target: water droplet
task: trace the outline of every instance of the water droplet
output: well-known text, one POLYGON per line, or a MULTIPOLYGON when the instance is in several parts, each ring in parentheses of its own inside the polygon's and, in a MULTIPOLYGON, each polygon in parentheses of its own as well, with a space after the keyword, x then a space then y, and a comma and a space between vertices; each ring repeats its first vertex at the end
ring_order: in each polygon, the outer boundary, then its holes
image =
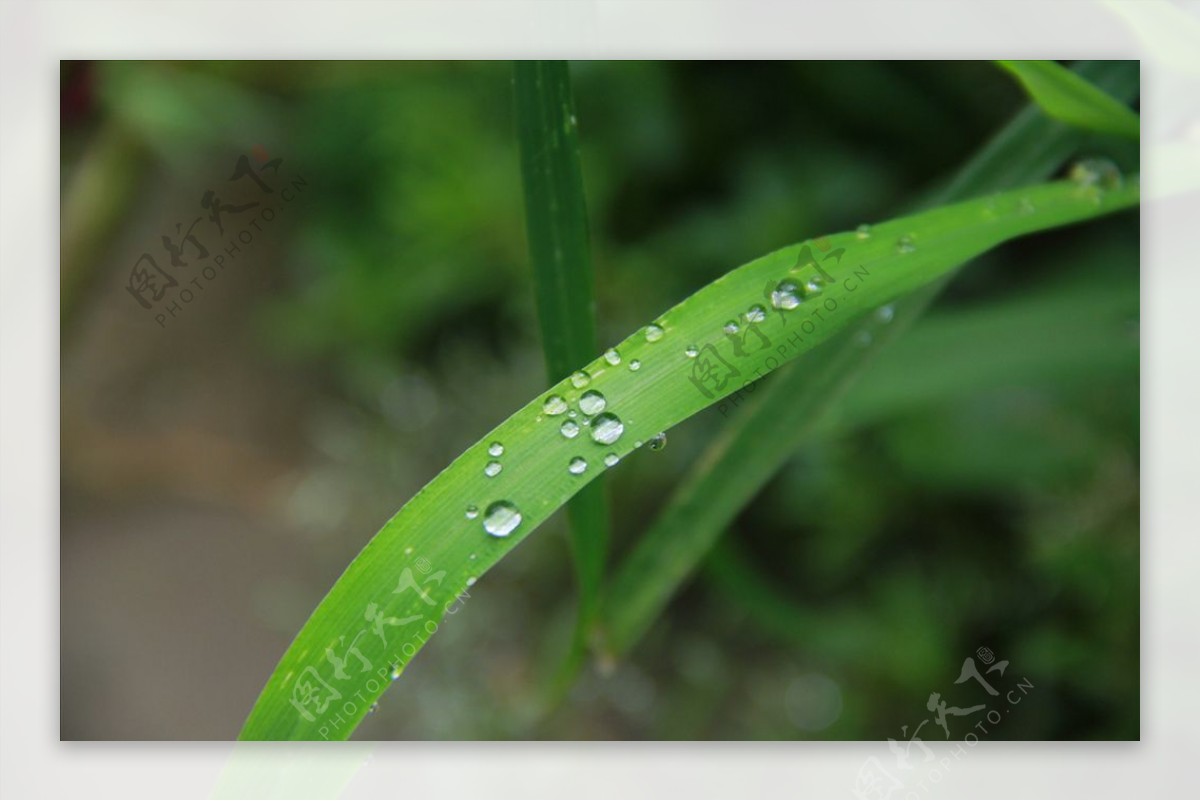
POLYGON ((632 371, 636 371, 640 369, 641 365, 640 360, 636 359, 632 359, 629 364, 629 369, 632 371))
POLYGON ((376 712, 379 708, 379 702, 373 702, 370 706, 368 710, 367 714, 372 714, 376 712))
POLYGON ((504 452, 504 446, 499 442, 494 442, 489 445, 488 450, 489 455, 496 457, 500 457, 504 452))
POLYGON ((607 467, 612 467, 619 463, 620 459, 618 455, 614 453, 609 453, 604 458, 604 462, 607 467))
POLYGON ((694 345, 689 345, 685 350, 685 355, 689 358, 695 358, 699 352, 698 348, 694 345))
POLYGON ((607 363, 613 366, 620 365, 621 358, 617 350, 610 348, 604 354, 604 358, 607 363))
POLYGON ((465 512, 465 517, 471 520, 475 519, 479 513, 477 506, 473 505, 467 505, 465 512))
POLYGON ((617 441, 623 433, 624 425, 617 416, 609 412, 605 412, 594 418, 594 424, 591 430, 591 438, 598 443, 608 445, 617 441))
POLYGON ((754 323, 763 322, 766 318, 766 309, 761 305, 755 303, 743 316, 747 323, 754 323))
POLYGON ((468 577, 465 583, 468 588, 475 585, 477 581, 477 578, 472 576, 473 577, 468 577))
POLYGON ((894 317, 894 305, 888 304, 876 310, 875 315, 878 321, 884 324, 891 322, 894 317))
POLYGON ((598 414, 604 410, 606 406, 606 400, 603 394, 595 390, 590 390, 582 395, 579 401, 579 408, 585 414, 590 416, 598 414))
POLYGON ((1084 159, 1071 166, 1068 178, 1082 188, 1089 189, 1110 190, 1120 188, 1122 184, 1122 176, 1118 168, 1110 161, 1106 159, 1084 159))
POLYGON ((775 290, 771 292, 770 298, 772 306, 776 309, 785 310, 789 310, 794 309, 800 305, 801 300, 797 293, 798 289, 794 282, 785 280, 779 283, 775 290))
POLYGON ((634 443, 634 448, 637 449, 642 447, 643 443, 641 440, 636 440, 634 443))
POLYGON ((470 561, 471 560, 475 560, 477 557, 477 555, 473 553, 469 556, 470 561))
POLYGON ((518 527, 522 520, 522 516, 516 506, 509 502, 501 500, 494 502, 488 506, 484 516, 483 527, 490 535, 497 537, 506 537, 518 527))
POLYGON ((562 436, 568 439, 572 439, 578 435, 580 428, 578 424, 572 420, 565 420, 560 427, 560 432, 562 436))
POLYGON ((865 240, 870 237, 871 225, 863 223, 856 227, 856 238, 859 240, 865 240))
POLYGON ((405 555, 409 555, 412 553, 413 549, 412 547, 406 547, 404 551, 405 555))
POLYGON ((494 477, 502 471, 503 467, 498 461, 489 461, 484 469, 484 472, 487 477, 494 477))
POLYGON ((862 330, 856 333, 854 337, 854 342, 861 347, 866 347, 870 345, 872 341, 872 337, 869 331, 862 330))
POLYGON ((555 416, 560 415, 567 411, 568 407, 567 403, 563 397, 559 395, 551 395, 544 400, 543 409, 544 413, 551 416, 555 416))
POLYGON ((740 329, 738 323, 733 320, 729 320, 723 327, 724 333, 732 335, 737 334, 740 329))
POLYGON ((399 663, 391 665, 389 674, 392 681, 398 680, 403 672, 403 668, 399 663))
POLYGON ((573 419, 577 417, 577 413, 573 410, 571 410, 567 413, 569 418, 573 419))
POLYGON ((580 389, 587 386, 591 380, 591 376, 585 371, 581 370, 575 372, 571 377, 571 383, 575 388, 580 389))
POLYGON ((586 471, 587 467, 587 463, 585 459, 577 456, 571 459, 568 465, 568 472, 574 475, 580 475, 586 471))
POLYGON ((648 441, 648 446, 651 451, 659 451, 666 447, 667 440, 667 436, 665 432, 660 432, 648 441))
POLYGON ((904 235, 897 240, 896 247, 896 252, 903 254, 908 254, 916 251, 916 246, 912 237, 908 235, 904 235))
POLYGON ((662 339, 664 335, 664 330, 658 324, 651 324, 645 328, 645 338, 647 342, 656 342, 662 339))

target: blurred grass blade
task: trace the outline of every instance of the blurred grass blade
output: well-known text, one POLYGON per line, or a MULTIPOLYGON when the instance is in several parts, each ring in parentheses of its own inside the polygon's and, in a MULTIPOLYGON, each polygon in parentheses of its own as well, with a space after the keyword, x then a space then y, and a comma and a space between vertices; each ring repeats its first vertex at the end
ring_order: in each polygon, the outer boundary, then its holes
MULTIPOLYGON (((241 733, 242 739, 339 739, 348 737, 389 683, 388 676, 398 676, 474 582, 594 478, 658 433, 736 392, 743 378, 763 375, 818 346, 862 316, 929 283, 977 255, 1015 237, 1105 215, 1138 203, 1136 180, 1105 191, 1060 180, 876 224, 867 239, 848 231, 786 247, 739 267, 700 290, 618 345, 619 363, 602 357, 582 366, 587 381, 566 379, 533 399, 469 449, 404 505, 353 561, 309 619, 268 680, 241 733), (578 406, 584 392, 602 393, 606 406, 575 439, 562 436, 559 429, 566 406, 578 406), (766 312, 763 296, 772 288, 783 295, 779 306, 795 309, 766 312), (818 286, 801 301, 787 285, 818 286), (731 317, 743 320, 738 335, 723 330, 731 317), (577 473, 567 466, 581 458, 587 466, 577 473), (501 464, 500 472, 483 470, 493 459, 501 464)), ((499 664, 480 662, 480 672, 503 669, 499 664)))
MULTIPOLYGON (((803 363, 789 366, 753 394, 737 395, 726 403, 729 408, 747 406, 696 461, 656 520, 620 566, 605 593, 603 655, 606 660, 624 654, 636 643, 718 540, 723 530, 789 457, 820 426, 823 419, 874 356, 901 335, 925 310, 953 274, 948 274, 895 303, 890 324, 867 318, 805 359, 803 363)), ((1045 117, 1035 106, 1024 110, 974 157, 946 187, 926 201, 941 204, 1046 178, 1060 167, 1085 138, 1083 132, 1045 117)), ((1088 62, 1078 65, 1081 74, 1125 98, 1135 97, 1138 87, 1136 62, 1088 62)))
POLYGON ((1127 106, 1077 74, 1052 61, 1022 61, 1002 60, 997 63, 1017 78, 1031 98, 1050 116, 1071 125, 1086 129, 1135 139, 1140 136, 1140 121, 1138 115, 1127 106))
MULTIPOLYGON (((586 204, 581 171, 575 109, 566 61, 519 61, 514 64, 515 108, 525 202, 527 235, 544 353, 550 384, 558 381, 596 354, 595 309, 586 204)), ((582 657, 588 628, 596 613, 605 564, 609 524, 603 481, 597 480, 578 493, 568 505, 569 529, 579 592, 578 620, 570 659, 582 657)))

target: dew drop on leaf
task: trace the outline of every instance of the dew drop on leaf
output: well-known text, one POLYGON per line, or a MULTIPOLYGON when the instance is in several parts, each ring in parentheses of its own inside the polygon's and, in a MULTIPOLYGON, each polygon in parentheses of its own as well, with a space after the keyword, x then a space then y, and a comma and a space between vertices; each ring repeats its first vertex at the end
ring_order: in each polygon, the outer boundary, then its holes
POLYGON ((543 410, 545 414, 552 416, 560 415, 567 411, 568 406, 565 400, 562 396, 555 394, 546 398, 543 405, 543 410))
POLYGON ((604 458, 604 464, 609 467, 615 466, 620 460, 619 456, 614 453, 609 453, 604 458))
POLYGON ((505 449, 502 443, 498 442, 494 442, 489 445, 488 450, 489 455, 496 457, 503 455, 505 449))
POLYGON ((620 364, 621 358, 617 350, 610 347, 604 354, 605 361, 610 365, 615 366, 620 364))
POLYGON ((465 518, 472 520, 478 516, 479 512, 478 508, 474 505, 467 505, 465 512, 465 518))
POLYGON ((562 436, 568 439, 571 439, 578 435, 580 429, 578 424, 572 420, 565 420, 560 427, 560 432, 562 436))
POLYGON ((772 306, 776 309, 783 310, 789 310, 794 309, 800 305, 801 301, 796 284, 790 281, 782 281, 771 293, 770 298, 772 306))
POLYGON ((645 338, 647 342, 656 342, 662 339, 664 335, 664 331, 662 327, 656 324, 651 324, 645 328, 645 338))
POLYGON ((863 223, 856 227, 856 238, 859 240, 865 240, 870 237, 871 225, 863 223))
POLYGON ((573 457, 568 464, 568 472, 574 475, 580 475, 586 471, 587 467, 587 463, 585 459, 581 457, 573 457))
POLYGON ((585 371, 581 370, 575 372, 571 377, 571 383, 575 388, 580 389, 587 386, 591 380, 591 376, 585 371))
POLYGON ((689 345, 685 350, 685 355, 689 358, 695 358, 699 352, 698 348, 694 345, 689 345))
POLYGON ((743 316, 747 323, 754 323, 763 322, 766 318, 766 311, 764 307, 758 303, 749 308, 747 312, 743 316))
POLYGON ((897 253, 906 254, 915 252, 916 248, 915 242, 911 236, 905 235, 897 239, 896 248, 897 253))
POLYGON ((483 526, 486 532, 495 537, 507 537, 518 527, 522 520, 522 515, 515 505, 504 500, 494 502, 488 506, 483 518, 483 526))
POLYGON ((737 334, 740 329, 738 324, 735 320, 730 320, 722 327, 725 333, 730 335, 737 334))
POLYGON ((632 371, 636 371, 640 369, 641 365, 640 360, 636 359, 632 359, 629 364, 629 369, 632 371))
POLYGON ((585 414, 590 416, 598 414, 604 410, 606 406, 606 400, 603 394, 595 390, 589 390, 582 395, 579 401, 579 408, 585 414))
POLYGON ((496 461, 489 461, 484 469, 484 474, 488 477, 494 477, 501 472, 503 468, 500 462, 496 461))
POLYGON ((623 433, 624 425, 617 416, 609 412, 605 412, 594 418, 591 430, 591 438, 598 443, 608 445, 617 441, 623 433))
POLYGON ((660 432, 649 440, 647 444, 650 450, 659 451, 666 447, 667 437, 666 432, 660 432))

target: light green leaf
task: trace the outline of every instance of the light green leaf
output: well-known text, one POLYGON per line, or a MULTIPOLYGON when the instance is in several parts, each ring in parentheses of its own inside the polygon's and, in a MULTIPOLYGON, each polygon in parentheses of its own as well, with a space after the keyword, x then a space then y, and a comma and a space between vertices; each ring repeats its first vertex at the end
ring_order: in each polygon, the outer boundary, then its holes
POLYGON ((1071 125, 1086 129, 1135 139, 1140 136, 1140 121, 1138 115, 1122 103, 1076 74, 1052 61, 998 61, 999 65, 1017 78, 1030 96, 1048 115, 1071 125))

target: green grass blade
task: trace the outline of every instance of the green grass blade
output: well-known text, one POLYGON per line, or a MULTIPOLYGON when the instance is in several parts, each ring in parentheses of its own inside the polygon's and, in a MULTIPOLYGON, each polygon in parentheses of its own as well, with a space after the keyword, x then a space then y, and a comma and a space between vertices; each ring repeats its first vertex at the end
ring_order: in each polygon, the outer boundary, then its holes
MULTIPOLYGON (((817 430, 825 413, 839 403, 845 391, 876 354, 890 345, 921 315, 951 277, 949 273, 894 304, 894 321, 883 326, 867 318, 799 364, 788 366, 744 402, 747 407, 706 450, 655 521, 617 571, 607 592, 603 613, 605 659, 624 654, 635 644, 717 541, 726 526, 804 440, 817 430), (869 346, 858 344, 869 336, 869 346)), ((941 204, 1045 178, 1060 166, 1084 140, 1081 131, 1047 118, 1034 106, 1022 112, 928 202, 941 204)), ((1078 65, 1080 74, 1124 98, 1133 98, 1138 88, 1136 64, 1125 62, 1086 62, 1078 65)))
POLYGON ((1140 121, 1138 115, 1121 102, 1078 75, 1052 61, 1017 61, 1005 60, 996 63, 1015 76, 1029 95, 1047 114, 1068 124, 1088 130, 1137 139, 1140 135, 1140 121))
POLYGON ((405 504, 353 561, 308 620, 266 684, 241 733, 243 739, 338 739, 347 737, 387 686, 389 672, 400 673, 470 586, 614 460, 628 457, 640 443, 738 390, 738 379, 717 387, 707 370, 722 362, 741 377, 764 375, 826 341, 862 316, 934 280, 981 253, 1015 237, 1105 215, 1138 203, 1137 180, 1105 192, 1063 180, 940 208, 876 225, 866 240, 849 231, 786 247, 739 267, 700 290, 618 345, 619 364, 601 357, 583 366, 588 382, 565 380, 536 397, 470 448, 405 504), (575 438, 565 438, 559 430, 563 415, 551 415, 546 400, 557 395, 573 406, 589 391, 604 393, 609 419, 597 417, 575 438), (765 289, 789 281, 805 284, 825 275, 820 291, 789 311, 770 311, 757 320, 765 289), (753 310, 735 340, 723 330, 727 321, 753 310), (585 458, 588 468, 578 476, 567 469, 574 458, 585 458), (495 457, 504 470, 488 478, 483 467, 495 457), (463 514, 472 505, 481 511, 475 519, 463 514))
MULTIPOLYGON (((575 111, 567 63, 558 61, 519 61, 514 64, 514 96, 526 214, 527 233, 544 354, 550 383, 558 381, 596 354, 595 310, 587 215, 580 160, 575 111)), ((568 513, 572 550, 579 591, 578 621, 571 659, 581 656, 589 625, 595 617, 606 558, 609 523, 603 480, 597 480, 579 492, 569 503, 568 513)))

